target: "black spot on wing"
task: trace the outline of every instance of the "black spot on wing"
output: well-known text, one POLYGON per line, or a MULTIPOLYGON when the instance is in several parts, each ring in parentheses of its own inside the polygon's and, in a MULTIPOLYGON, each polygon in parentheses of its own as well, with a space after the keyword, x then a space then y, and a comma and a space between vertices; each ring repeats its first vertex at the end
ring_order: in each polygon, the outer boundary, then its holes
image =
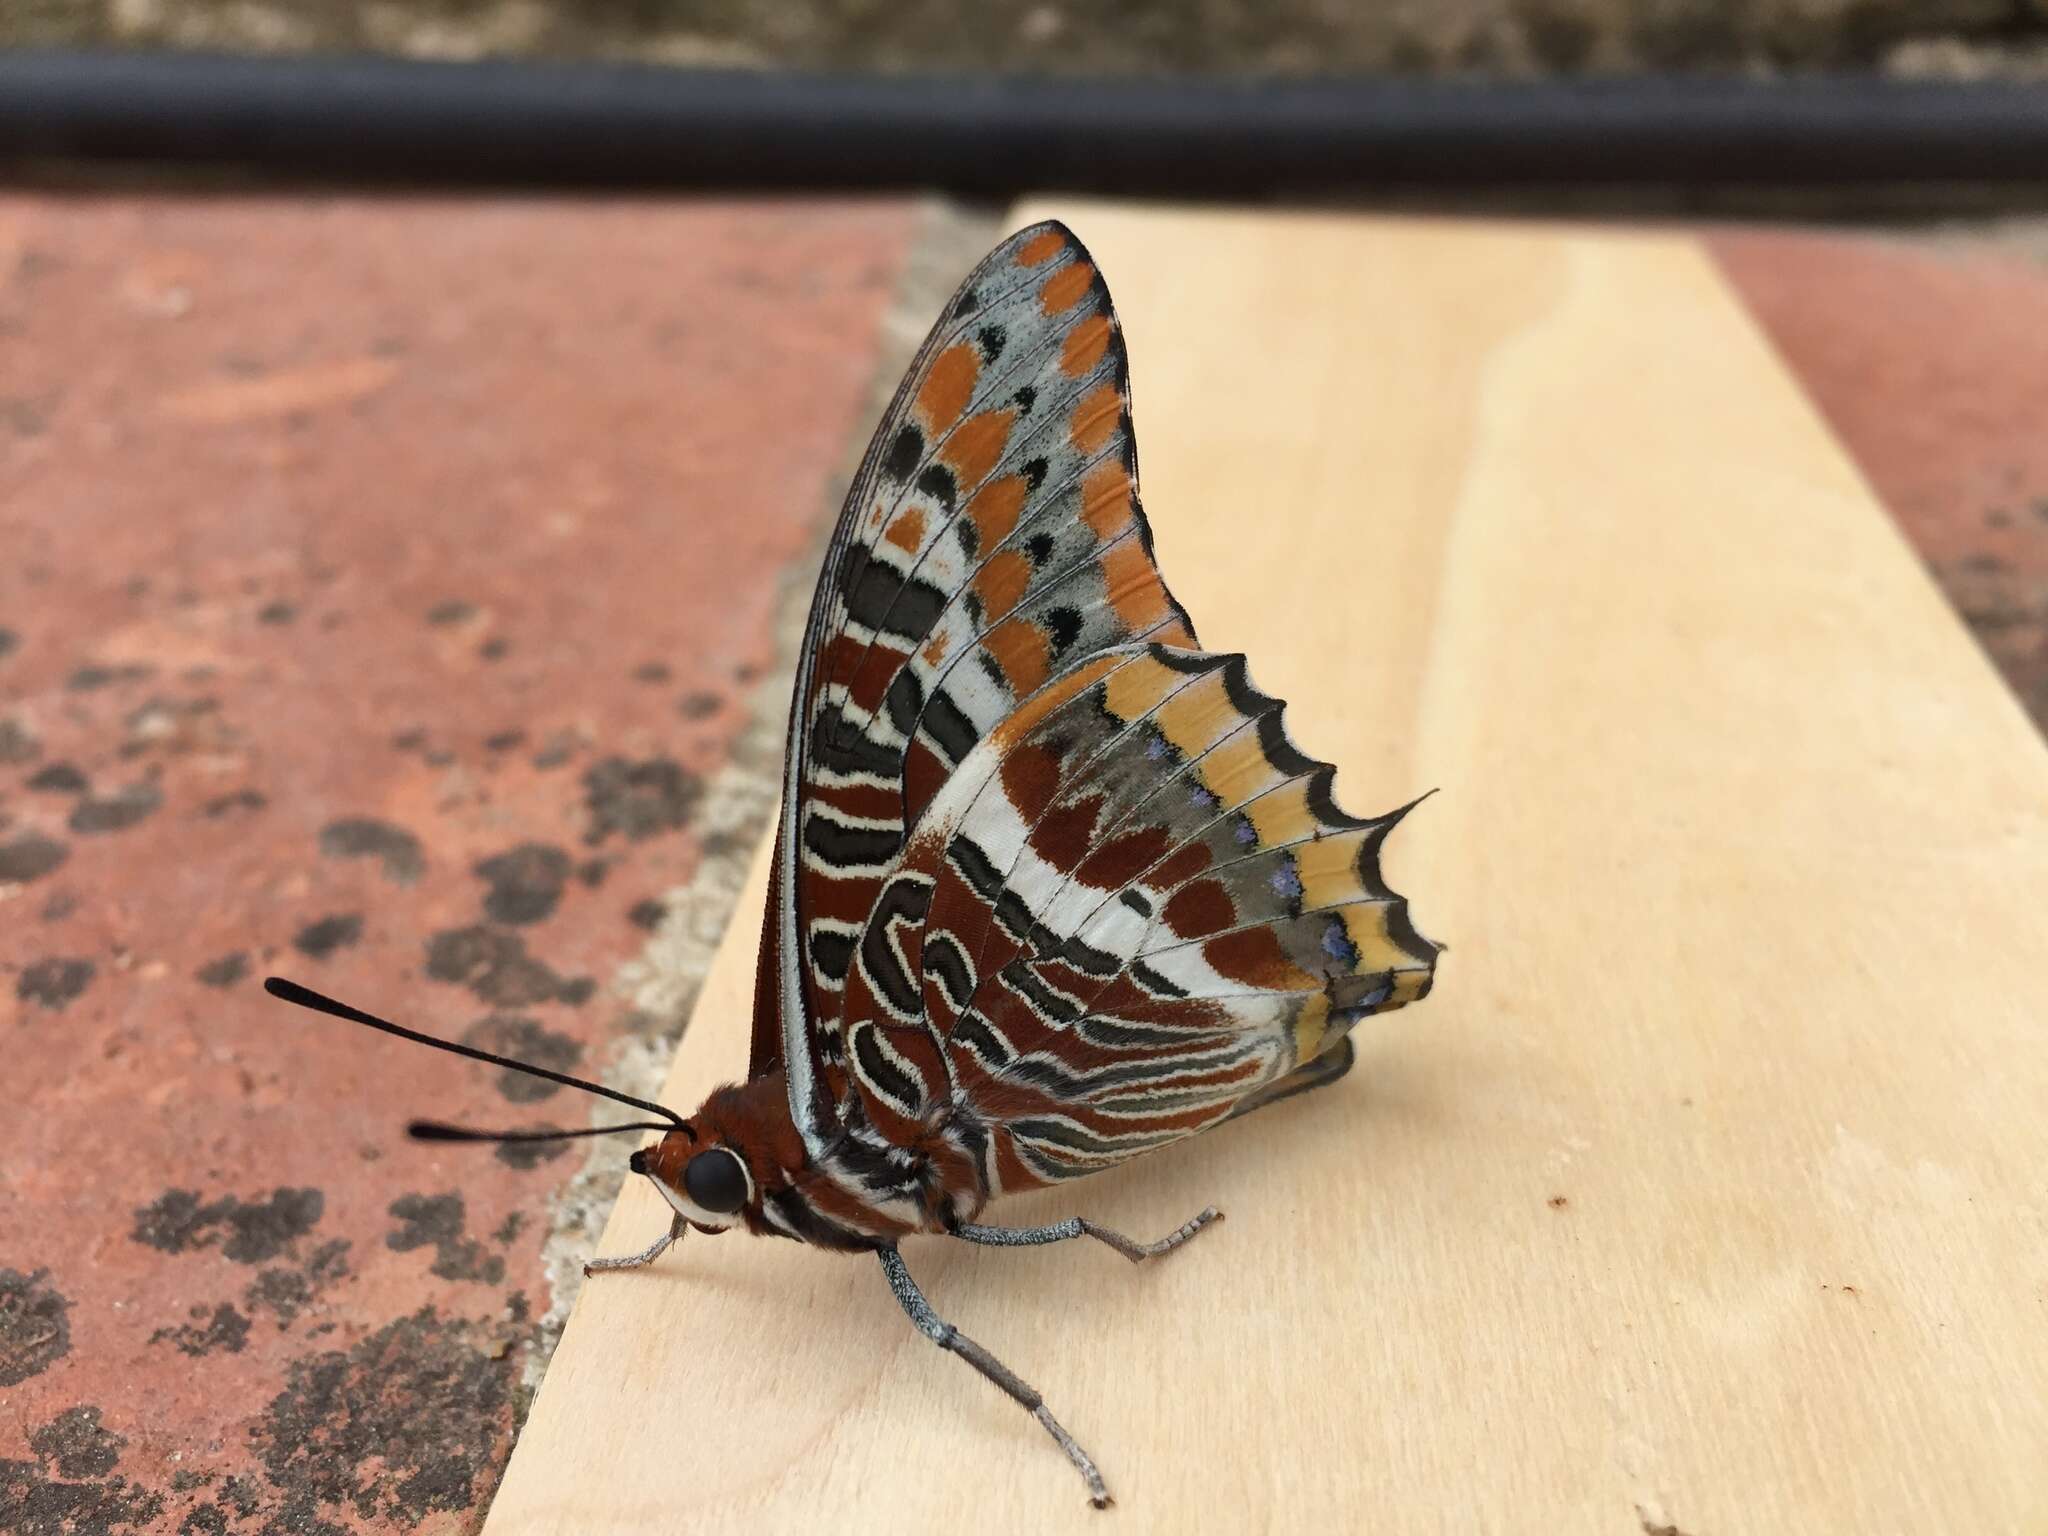
POLYGON ((914 424, 904 423, 891 442, 880 465, 882 476, 898 484, 905 482, 924 457, 925 445, 923 435, 914 424))
POLYGON ((947 933, 927 934, 923 950, 923 965, 926 974, 936 979, 943 994, 956 1013, 965 1007, 976 989, 973 969, 959 944, 947 933))
POLYGON ((849 559, 842 568, 842 594, 850 619, 871 631, 919 640, 929 633, 945 606, 947 594, 921 578, 906 579, 882 561, 849 559))
POLYGON ((834 931, 818 929, 809 934, 808 948, 812 962, 820 974, 835 982, 842 982, 846 976, 855 945, 854 936, 834 931))
POLYGON ((823 807, 813 804, 805 812, 803 826, 804 846, 828 865, 837 868, 883 865, 893 858, 901 845, 900 835, 894 829, 855 827, 839 822, 823 807))
POLYGON ((1073 607, 1063 605, 1049 609, 1044 615, 1043 623, 1051 641, 1052 657, 1059 659, 1080 635, 1083 625, 1081 612, 1073 607))
POLYGON ((892 934, 899 925, 912 926, 921 924, 929 908, 933 887, 926 878, 900 877, 889 882, 877 898, 861 940, 863 970, 874 987, 896 1012, 909 1017, 920 1012, 921 998, 916 979, 906 972, 892 934))
POLYGON ((879 1033, 877 1026, 863 1022, 852 1030, 853 1055, 864 1081, 907 1113, 915 1113, 925 1100, 924 1085, 914 1076, 904 1071, 884 1054, 877 1037, 879 1033))
POLYGON ((957 484, 952 470, 943 464, 934 463, 925 468, 917 477, 916 489, 933 500, 947 512, 953 511, 956 502, 957 484))
POLYGON ((942 689, 927 704, 922 721, 922 731, 952 764, 957 765, 979 741, 979 735, 973 723, 942 689))

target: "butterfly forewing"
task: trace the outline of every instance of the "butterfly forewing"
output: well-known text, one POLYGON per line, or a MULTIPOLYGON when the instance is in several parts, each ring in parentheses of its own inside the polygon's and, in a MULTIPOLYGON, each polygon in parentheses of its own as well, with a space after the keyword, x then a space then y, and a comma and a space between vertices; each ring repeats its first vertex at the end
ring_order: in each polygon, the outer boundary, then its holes
POLYGON ((1059 225, 1027 228, 1000 246, 970 275, 925 343, 871 443, 835 530, 811 612, 792 712, 781 838, 763 952, 754 1067, 789 1066, 792 1112, 814 1146, 829 1130, 846 1083, 842 988, 910 829, 958 764, 998 721, 1076 660, 1144 635, 1191 643, 1192 634, 1154 567, 1137 493, 1123 347, 1106 289, 1084 249, 1059 225))

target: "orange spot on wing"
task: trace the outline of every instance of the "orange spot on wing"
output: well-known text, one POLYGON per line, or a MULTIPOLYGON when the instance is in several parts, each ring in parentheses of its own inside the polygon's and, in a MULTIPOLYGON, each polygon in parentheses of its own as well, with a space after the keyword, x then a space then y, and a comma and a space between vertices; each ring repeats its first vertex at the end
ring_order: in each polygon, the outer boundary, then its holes
POLYGON ((1015 607, 1028 586, 1033 569, 1027 556, 1017 550, 1003 550, 985 563, 974 579, 973 590, 981 602, 985 618, 990 621, 1002 618, 1015 607))
POLYGON ((942 626, 932 637, 922 651, 923 658, 929 666, 938 667, 945 658, 951 642, 949 630, 942 626))
POLYGON ((980 413, 964 422, 953 432, 941 454, 942 459, 953 469, 957 484, 963 489, 979 485, 996 463, 1008 441, 1015 418, 1014 410, 1005 408, 980 413))
POLYGON ((1095 269, 1089 263, 1076 260, 1061 268, 1046 280, 1038 292, 1042 309, 1049 316, 1061 314, 1074 306, 1087 294, 1095 276, 1095 269))
POLYGON ((969 400, 981 366, 978 350, 969 343, 960 343, 942 352, 934 361, 919 390, 916 406, 934 432, 943 431, 958 419, 969 400))
POLYGON ((993 549, 1005 539, 1016 526, 1027 494, 1027 486, 1023 476, 1012 474, 990 483, 974 496, 968 505, 967 514, 979 536, 979 547, 984 550, 993 549))
POLYGON ((895 519, 885 534, 886 541, 911 554, 915 554, 921 545, 925 528, 925 517, 922 508, 912 507, 895 519))
POLYGON ((1096 268, 1085 262, 1067 262, 1038 289, 1038 306, 1051 315, 1062 315, 1083 299, 1096 279, 1096 268))
POLYGON ((1170 607, 1164 586, 1138 540, 1127 537, 1106 551, 1102 560, 1107 596, 1118 615, 1133 632, 1142 633, 1170 615, 1170 607))
POLYGON ((1098 313, 1083 321, 1069 332, 1062 347, 1061 369, 1070 378, 1079 378, 1097 365, 1106 351, 1110 335, 1110 324, 1107 316, 1098 313))
POLYGON ((1121 395, 1112 383, 1104 383, 1093 390, 1077 405, 1069 421, 1070 437, 1076 447, 1084 453, 1094 453, 1106 444, 1115 430, 1122 410, 1121 395))
POLYGON ((1050 647, 1047 637, 1036 625, 1021 619, 1012 619, 996 627, 983 640, 984 646, 997 662, 1014 696, 1021 698, 1043 686, 1050 676, 1050 647))
POLYGON ((1035 267, 1052 258, 1065 248, 1066 241, 1058 231, 1047 230, 1035 236, 1020 247, 1016 255, 1018 264, 1028 267, 1035 267))
POLYGON ((1087 473, 1082 483, 1082 518, 1099 540, 1106 542, 1129 526, 1131 519, 1131 490, 1129 477, 1121 462, 1111 459, 1087 473))

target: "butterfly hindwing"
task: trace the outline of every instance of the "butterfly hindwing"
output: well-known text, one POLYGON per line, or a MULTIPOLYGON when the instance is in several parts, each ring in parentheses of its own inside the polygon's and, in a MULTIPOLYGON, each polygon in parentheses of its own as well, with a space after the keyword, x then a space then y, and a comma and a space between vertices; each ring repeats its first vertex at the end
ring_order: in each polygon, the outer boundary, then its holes
POLYGON ((1279 1083, 1339 1046, 1357 1019, 1417 999, 1427 991, 1436 955, 1379 874, 1378 849, 1401 813, 1370 821, 1344 814, 1329 793, 1334 770, 1292 746, 1277 701, 1251 685, 1242 659, 1153 644, 1111 651, 1056 679, 986 737, 949 780, 907 845, 903 867, 929 888, 920 929, 897 948, 905 972, 922 963, 924 983, 915 996, 899 974, 894 1011, 875 1009, 864 990, 849 994, 849 1017, 870 1015, 892 1040, 918 1034, 944 1058, 943 1082, 990 1132, 994 1187, 1008 1191, 1107 1167, 1277 1095, 1279 1083))
MULTIPOLYGON (((851 1054, 843 990, 865 947, 886 981, 888 940, 921 925, 914 885, 897 879, 906 838, 961 763, 993 729, 1053 680, 1106 650, 1146 638, 1191 646, 1194 635, 1156 570, 1138 497, 1124 347, 1105 285, 1084 248, 1060 224, 1027 228, 1000 245, 969 277, 920 351, 872 441, 835 529, 809 617, 792 710, 774 894, 764 934, 753 1069, 787 1068, 793 1117, 814 1149, 832 1129, 851 1054)), ((933 1063, 887 1059, 871 1039, 866 1053, 899 1093, 933 1063)))

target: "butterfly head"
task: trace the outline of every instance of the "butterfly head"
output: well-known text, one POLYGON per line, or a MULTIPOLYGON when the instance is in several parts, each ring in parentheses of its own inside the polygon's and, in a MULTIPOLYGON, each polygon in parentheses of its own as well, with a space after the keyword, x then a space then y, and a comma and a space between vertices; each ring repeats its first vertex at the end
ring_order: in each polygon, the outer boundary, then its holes
POLYGON ((802 1145, 789 1121, 781 1075, 776 1073, 713 1091, 694 1115, 630 1158, 631 1171, 648 1176, 673 1210, 700 1230, 709 1232, 744 1226, 756 1231, 777 1230, 762 1215, 764 1203, 796 1180, 804 1164, 802 1145))
POLYGON ((688 1126, 666 1133, 656 1145, 634 1152, 629 1160, 630 1171, 649 1177, 671 1208, 700 1231, 717 1232, 742 1222, 749 1207, 757 1204, 756 1183, 741 1151, 722 1142, 702 1139, 688 1126))

